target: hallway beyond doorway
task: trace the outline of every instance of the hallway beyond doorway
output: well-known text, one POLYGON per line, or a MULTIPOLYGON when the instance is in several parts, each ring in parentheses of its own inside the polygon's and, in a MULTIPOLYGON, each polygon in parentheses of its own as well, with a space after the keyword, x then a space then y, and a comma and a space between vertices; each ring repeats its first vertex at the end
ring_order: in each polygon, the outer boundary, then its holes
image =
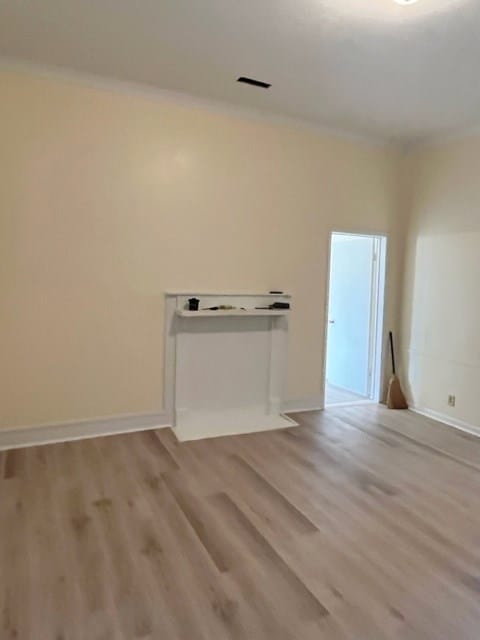
POLYGON ((331 406, 347 404, 368 403, 373 401, 364 396, 355 393, 349 390, 331 384, 327 382, 325 386, 325 406, 331 406))
POLYGON ((386 238, 382 236, 331 232, 328 306, 326 334, 325 389, 325 405, 329 406, 349 403, 378 402, 380 398, 382 358, 384 297, 386 254, 386 238))

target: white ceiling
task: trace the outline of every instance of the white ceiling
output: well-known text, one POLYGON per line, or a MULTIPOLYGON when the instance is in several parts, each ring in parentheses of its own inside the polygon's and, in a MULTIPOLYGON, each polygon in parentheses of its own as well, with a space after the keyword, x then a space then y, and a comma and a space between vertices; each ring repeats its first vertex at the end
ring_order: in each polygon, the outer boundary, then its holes
POLYGON ((399 6, 391 0, 0 0, 0 54, 32 61, 159 87, 295 118, 346 131, 403 140, 448 134, 480 124, 480 0, 420 0, 412 6, 399 6), (273 83, 268 91, 235 83, 236 78, 242 74, 273 83))

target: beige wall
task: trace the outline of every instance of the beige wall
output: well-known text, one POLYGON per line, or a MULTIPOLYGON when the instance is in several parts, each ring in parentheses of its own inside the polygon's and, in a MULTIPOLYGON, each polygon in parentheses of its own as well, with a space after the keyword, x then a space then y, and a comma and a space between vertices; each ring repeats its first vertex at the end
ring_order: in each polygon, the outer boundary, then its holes
POLYGON ((328 234, 331 229, 392 233, 387 328, 395 324, 402 231, 396 211, 397 156, 391 151, 289 125, 167 101, 161 97, 5 69, 0 71, 0 202, 1 298, 0 302, 1 368, 1 426, 11 427, 130 413, 156 412, 162 409, 163 359, 163 294, 166 289, 253 290, 285 289, 293 293, 288 397, 294 399, 320 395, 321 387, 328 234))
POLYGON ((403 327, 403 353, 411 400, 419 408, 434 411, 459 421, 480 426, 480 406, 478 402, 480 374, 480 194, 479 168, 480 164, 480 137, 418 150, 409 154, 406 159, 411 176, 411 218, 407 248, 403 327), (450 408, 446 402, 449 394, 456 394, 456 408, 450 408))

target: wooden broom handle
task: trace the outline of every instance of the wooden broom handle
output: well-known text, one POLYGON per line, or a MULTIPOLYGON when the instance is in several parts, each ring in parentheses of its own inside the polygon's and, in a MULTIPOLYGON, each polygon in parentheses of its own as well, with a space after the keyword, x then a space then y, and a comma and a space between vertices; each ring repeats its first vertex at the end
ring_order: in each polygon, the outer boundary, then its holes
POLYGON ((394 352, 393 337, 392 331, 390 331, 389 334, 390 348, 391 352, 392 366, 393 375, 396 375, 395 358, 394 352))

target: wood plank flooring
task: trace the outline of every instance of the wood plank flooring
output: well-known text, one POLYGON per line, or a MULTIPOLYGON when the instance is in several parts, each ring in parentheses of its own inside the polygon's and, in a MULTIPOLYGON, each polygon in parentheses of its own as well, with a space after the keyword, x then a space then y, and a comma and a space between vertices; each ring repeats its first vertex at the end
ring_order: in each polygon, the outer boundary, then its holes
POLYGON ((338 387, 327 382, 325 388, 325 404, 329 406, 353 403, 369 402, 368 398, 344 388, 338 387))
POLYGON ((391 412, 375 405, 357 405, 295 415, 302 426, 281 431, 178 444, 170 429, 0 452, 0 640, 343 640, 411 639, 479 640, 480 628, 480 440, 409 412, 391 412))

